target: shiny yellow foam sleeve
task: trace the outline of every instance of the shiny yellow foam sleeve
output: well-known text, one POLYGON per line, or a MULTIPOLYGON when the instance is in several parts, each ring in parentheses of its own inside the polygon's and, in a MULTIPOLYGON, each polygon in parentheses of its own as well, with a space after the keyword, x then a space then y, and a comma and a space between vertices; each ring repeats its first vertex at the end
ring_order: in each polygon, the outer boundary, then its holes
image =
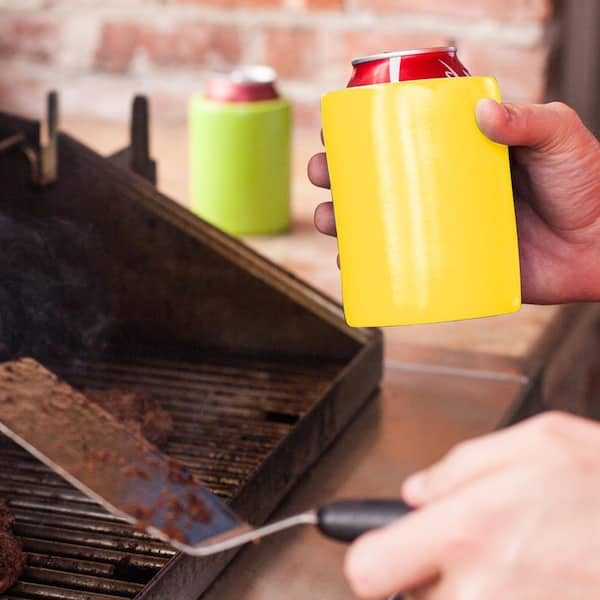
POLYGON ((507 147, 491 141, 479 130, 474 113, 477 100, 488 97, 501 100, 496 80, 487 76, 410 81, 353 88, 327 93, 322 100, 323 125, 338 235, 344 309, 347 322, 353 326, 381 326, 459 320, 513 312, 521 308, 520 279, 516 224, 507 147))

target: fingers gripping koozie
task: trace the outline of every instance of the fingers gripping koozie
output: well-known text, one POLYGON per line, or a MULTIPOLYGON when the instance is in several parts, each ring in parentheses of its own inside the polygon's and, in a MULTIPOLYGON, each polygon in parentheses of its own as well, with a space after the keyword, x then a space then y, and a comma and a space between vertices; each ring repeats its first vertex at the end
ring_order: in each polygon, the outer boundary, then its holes
POLYGON ((492 77, 455 77, 404 81, 349 88, 324 95, 322 102, 323 124, 338 234, 344 308, 347 322, 353 326, 381 326, 459 320, 514 312, 520 308, 520 276, 516 225, 507 147, 491 141, 478 128, 474 108, 481 98, 501 99, 497 84, 492 77))

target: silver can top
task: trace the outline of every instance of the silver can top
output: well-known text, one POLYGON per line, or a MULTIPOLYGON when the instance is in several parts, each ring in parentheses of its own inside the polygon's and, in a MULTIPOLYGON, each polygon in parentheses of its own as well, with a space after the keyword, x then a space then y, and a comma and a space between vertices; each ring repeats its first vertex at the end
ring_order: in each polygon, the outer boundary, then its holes
POLYGON ((434 47, 408 50, 386 52, 358 58, 352 61, 352 66, 356 66, 365 63, 388 58, 393 58, 438 52, 455 53, 457 48, 453 46, 447 46, 445 47, 434 47))
POLYGON ((243 84, 249 83, 254 84, 268 84, 276 82, 277 76, 276 71, 271 67, 263 65, 246 65, 234 68, 231 72, 229 76, 233 82, 243 84))

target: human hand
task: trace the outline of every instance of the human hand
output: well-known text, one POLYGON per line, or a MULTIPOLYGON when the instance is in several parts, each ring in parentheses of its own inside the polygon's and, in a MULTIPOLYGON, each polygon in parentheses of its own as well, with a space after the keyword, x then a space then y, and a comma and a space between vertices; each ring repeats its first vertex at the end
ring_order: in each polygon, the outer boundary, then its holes
POLYGON ((402 492, 405 500, 419 509, 386 528, 366 534, 354 543, 347 554, 346 575, 359 598, 378 599, 400 592, 409 593, 411 600, 514 600, 576 598, 580 600, 597 599, 600 586, 600 425, 580 418, 560 413, 547 413, 505 430, 459 445, 437 464, 405 481, 402 492))
MULTIPOLYGON (((477 117, 481 130, 494 141, 511 146, 511 164, 519 240, 523 302, 543 304, 600 299, 600 143, 582 123, 574 111, 561 103, 519 105, 501 104, 486 98, 477 105, 477 117)), ((311 158, 308 168, 309 177, 316 186, 328 188, 330 184, 326 156, 322 153, 311 158)), ((315 212, 315 226, 325 234, 336 235, 332 202, 319 204, 315 212)))

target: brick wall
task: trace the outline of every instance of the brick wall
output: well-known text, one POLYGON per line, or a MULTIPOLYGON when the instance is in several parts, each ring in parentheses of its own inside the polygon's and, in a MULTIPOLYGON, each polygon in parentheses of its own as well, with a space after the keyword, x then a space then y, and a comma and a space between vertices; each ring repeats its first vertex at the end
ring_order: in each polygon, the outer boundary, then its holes
POLYGON ((543 99, 546 84, 545 65, 557 28, 549 0, 0 0, 0 108, 28 114, 40 114, 44 91, 53 87, 61 92, 62 111, 124 120, 133 94, 143 91, 151 97, 153 114, 174 119, 185 119, 187 96, 200 89, 209 72, 242 63, 268 63, 280 73, 281 90, 295 101, 297 122, 314 125, 318 120, 318 102, 322 91, 344 86, 350 73, 351 58, 385 50, 456 43, 463 61, 474 74, 496 74, 506 98, 519 101, 543 99))

